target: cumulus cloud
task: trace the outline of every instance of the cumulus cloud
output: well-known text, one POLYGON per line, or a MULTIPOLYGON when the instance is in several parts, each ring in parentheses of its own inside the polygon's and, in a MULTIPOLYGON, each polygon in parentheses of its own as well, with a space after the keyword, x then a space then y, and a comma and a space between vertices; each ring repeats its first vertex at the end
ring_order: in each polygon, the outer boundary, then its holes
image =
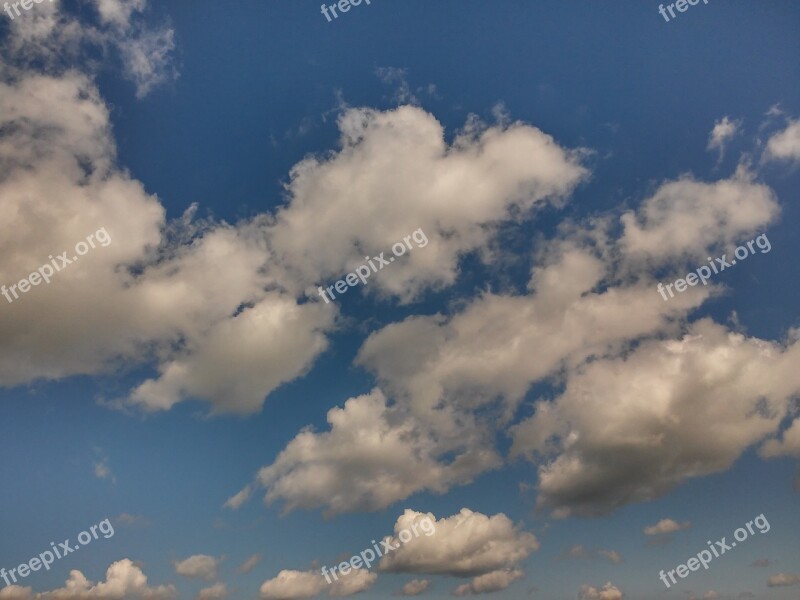
POLYGON ((586 584, 582 585, 579 595, 580 600, 622 600, 623 595, 619 588, 608 582, 601 588, 597 588, 586 584))
POLYGON ((211 586, 200 590, 196 600, 225 600, 228 596, 228 591, 226 586, 223 582, 219 582, 211 586))
POLYGON ((564 393, 553 401, 538 401, 535 415, 514 428, 515 452, 541 455, 539 506, 553 508, 556 516, 605 513, 624 504, 659 497, 686 479, 726 470, 746 449, 773 432, 786 414, 790 398, 800 390, 800 376, 792 366, 800 357, 800 343, 785 346, 733 333, 705 318, 690 325, 682 340, 647 340, 625 357, 597 360, 569 374, 564 393))
POLYGON ((426 579, 413 579, 413 580, 404 584, 400 592, 400 595, 407 596, 414 596, 419 595, 428 589, 430 585, 430 581, 426 579))
POLYGON ((472 595, 486 593, 491 593, 506 589, 513 582, 524 577, 524 572, 519 569, 505 569, 495 571, 476 577, 468 584, 463 584, 457 587, 454 591, 454 595, 459 596, 472 595))
POLYGON ((282 570, 275 578, 265 581, 260 588, 260 599, 265 600, 301 600, 311 598, 321 593, 327 589, 330 596, 339 597, 350 596, 367 590, 377 581, 377 574, 361 569, 353 569, 345 576, 333 581, 329 584, 318 570, 310 571, 282 570))
POLYGON ((186 577, 202 579, 209 581, 216 579, 217 569, 220 560, 212 556, 199 554, 188 557, 183 560, 174 562, 175 572, 186 577))
POLYGON ((668 518, 661 520, 656 524, 644 528, 644 534, 650 536, 673 533, 679 531, 688 529, 692 526, 690 521, 679 523, 672 519, 668 518))
POLYGON ((278 262, 292 275, 289 279, 311 286, 349 272, 369 254, 374 255, 420 227, 431 241, 424 249, 411 253, 373 277, 364 292, 378 291, 409 301, 427 287, 442 287, 455 281, 460 256, 485 247, 499 223, 515 212, 525 213, 549 200, 561 201, 587 174, 576 153, 564 150, 551 137, 533 127, 519 123, 486 127, 472 122, 448 148, 441 124, 431 115, 416 107, 406 106, 383 112, 367 109, 349 109, 339 117, 342 150, 327 157, 307 158, 293 168, 287 190, 290 202, 278 215, 269 240, 278 262))
POLYGON ((696 181, 688 177, 665 183, 636 210, 623 214, 621 220, 624 230, 620 243, 625 260, 657 265, 663 265, 678 261, 703 264, 709 255, 716 255, 717 251, 739 243, 743 238, 761 230, 779 215, 779 207, 774 193, 767 185, 751 182, 747 176, 741 174, 734 178, 708 183, 696 181))
POLYGON ((768 140, 764 158, 766 160, 800 161, 800 120, 795 120, 790 122, 785 129, 775 134, 768 140))
POLYGON ((495 452, 469 446, 469 440, 460 440, 461 454, 448 464, 439 464, 435 457, 444 451, 434 444, 420 421, 388 406, 387 398, 377 389, 368 394, 347 400, 343 408, 333 408, 328 413, 329 432, 317 433, 307 429, 296 436, 270 465, 260 470, 257 482, 267 488, 266 501, 282 499, 286 509, 327 507, 326 514, 336 514, 350 510, 375 510, 385 507, 422 489, 443 492, 452 484, 470 482, 475 469, 485 469, 500 463, 495 452))
POLYGON ((411 528, 415 522, 427 517, 436 523, 434 535, 415 537, 390 554, 386 554, 380 561, 380 570, 390 572, 445 574, 460 577, 472 577, 514 568, 532 552, 538 550, 539 544, 534 534, 521 531, 502 513, 490 516, 464 508, 457 514, 437 521, 432 513, 423 514, 407 509, 398 519, 395 526, 394 546, 398 545, 397 535, 401 530, 411 528))
POLYGON ((141 569, 127 558, 114 563, 107 569, 105 581, 94 584, 78 570, 72 570, 63 588, 40 593, 33 593, 31 589, 13 585, 0 590, 0 599, 5 600, 165 600, 175 600, 178 596, 177 591, 173 585, 151 587, 141 569))
POLYGON ((783 573, 779 573, 769 576, 767 584, 770 587, 786 587, 800 584, 800 575, 783 573))

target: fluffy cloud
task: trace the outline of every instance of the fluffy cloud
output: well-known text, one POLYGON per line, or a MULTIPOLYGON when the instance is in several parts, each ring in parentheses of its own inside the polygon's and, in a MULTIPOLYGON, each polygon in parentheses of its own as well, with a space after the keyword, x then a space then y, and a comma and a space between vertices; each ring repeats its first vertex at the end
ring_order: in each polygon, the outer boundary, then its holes
POLYGON ((211 586, 200 590, 197 597, 197 600, 225 600, 228 596, 228 591, 226 586, 223 582, 219 582, 211 586))
POLYGON ((792 366, 800 357, 800 346, 797 342, 787 347, 733 333, 707 319, 692 324, 681 340, 649 340, 625 357, 594 361, 569 376, 564 393, 553 402, 539 401, 535 416, 514 428, 516 453, 536 453, 546 457, 539 469, 540 485, 539 505, 554 508, 558 516, 604 513, 629 502, 651 499, 660 496, 685 479, 725 470, 750 446, 775 430, 787 412, 788 399, 800 390, 800 376, 792 366))
POLYGON ((644 527, 644 534, 650 536, 673 533, 679 531, 689 529, 691 526, 691 522, 687 521, 683 523, 679 523, 669 518, 660 520, 656 525, 644 527))
POLYGON ((767 584, 770 587, 786 587, 800 584, 800 576, 794 574, 778 573, 769 577, 767 584))
POLYGON ((377 389, 369 394, 347 400, 343 408, 333 408, 327 413, 331 432, 317 433, 306 430, 297 435, 270 466, 260 469, 257 482, 267 488, 266 501, 282 499, 287 510, 325 506, 329 515, 351 510, 374 510, 385 507, 423 488, 443 493, 451 484, 469 482, 476 468, 485 469, 499 463, 499 457, 492 451, 469 447, 469 440, 461 440, 462 454, 449 464, 438 464, 433 455, 444 451, 434 444, 419 421, 387 406, 387 398, 377 389))
POLYGON ((435 535, 414 538, 380 560, 381 571, 434 574, 446 574, 461 577, 474 577, 501 570, 512 569, 532 552, 538 550, 539 543, 533 534, 518 530, 507 516, 501 513, 489 516, 463 508, 458 514, 437 521, 431 513, 424 515, 408 509, 398 519, 395 525, 395 533, 412 526, 414 522, 426 516, 435 522, 435 535))
POLYGON ((615 586, 608 582, 601 589, 588 585, 584 584, 581 588, 579 595, 580 600, 622 600, 623 596, 622 592, 615 586))
POLYGON ((199 554, 191 556, 181 561, 175 561, 174 565, 176 573, 188 577, 202 579, 210 581, 216 578, 217 568, 220 560, 212 556, 199 554))
POLYGON ((145 363, 155 361, 159 375, 135 388, 126 402, 150 411, 163 410, 188 397, 210 401, 216 412, 253 412, 259 410, 265 398, 275 387, 304 373, 326 345, 323 331, 332 325, 334 311, 313 303, 301 303, 278 288, 263 269, 267 256, 263 217, 235 225, 193 221, 193 208, 180 220, 167 224, 161 203, 115 164, 109 113, 90 78, 73 71, 57 76, 25 74, 0 79, 0 157, 4 177, 0 178, 2 251, 6 257, 0 270, 0 283, 10 286, 65 250, 70 260, 76 244, 102 228, 111 240, 55 273, 50 284, 38 285, 14 301, 0 316, 4 343, 0 353, 0 385, 13 386, 41 378, 55 379, 76 375, 109 372, 123 361, 145 363), (92 329, 80 325, 92 321, 92 329))
POLYGON ((654 195, 644 201, 637 211, 623 214, 621 220, 624 230, 620 243, 625 260, 659 265, 677 261, 687 261, 702 264, 709 255, 714 255, 722 248, 738 244, 743 238, 761 230, 779 215, 779 206, 771 189, 765 185, 751 182, 747 173, 740 173, 737 177, 711 183, 699 182, 687 177, 660 186, 654 195))
POLYGON ((152 587, 148 585, 147 578, 138 566, 127 558, 114 563, 107 569, 105 581, 95 584, 90 581, 78 570, 71 571, 64 588, 41 593, 33 593, 31 588, 12 586, 0 590, 0 599, 5 600, 174 600, 177 596, 177 592, 173 585, 152 587))
POLYGON ((415 596, 420 594, 428 589, 430 585, 430 581, 426 579, 415 579, 403 585, 399 595, 408 596, 415 596))
POLYGON ((790 121, 788 126, 782 131, 773 135, 768 141, 766 150, 764 156, 766 160, 787 160, 800 161, 800 120, 790 121))
POLYGON ((485 593, 490 593, 506 589, 513 582, 524 577, 524 572, 518 569, 504 569, 491 572, 474 578, 472 582, 458 586, 454 591, 454 595, 459 596, 471 595, 485 593))
POLYGON ((427 286, 439 287, 455 282, 459 256, 487 245, 495 226, 516 211, 525 212, 551 198, 557 200, 570 192, 588 173, 579 163, 579 155, 565 151, 549 136, 533 127, 519 123, 485 128, 472 120, 448 148, 442 127, 428 112, 408 106, 384 112, 367 109, 349 109, 339 118, 342 150, 326 158, 308 158, 293 168, 288 189, 290 204, 278 213, 276 225, 271 231, 270 244, 279 262, 291 275, 290 279, 309 286, 341 276, 363 262, 365 254, 380 252, 420 227, 431 240, 427 248, 409 254, 372 279, 365 291, 378 290, 409 300, 427 286))
POLYGON ((260 599, 265 600, 301 600, 311 598, 321 593, 327 589, 330 596, 338 597, 349 596, 368 590, 377 579, 377 574, 361 569, 353 569, 347 574, 329 584, 318 570, 310 571, 282 570, 275 578, 265 581, 260 588, 260 599))

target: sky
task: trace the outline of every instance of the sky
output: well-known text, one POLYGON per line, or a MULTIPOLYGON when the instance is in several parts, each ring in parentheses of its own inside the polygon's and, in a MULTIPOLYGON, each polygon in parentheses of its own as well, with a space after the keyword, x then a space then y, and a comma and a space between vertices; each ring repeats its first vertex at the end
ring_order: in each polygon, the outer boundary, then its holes
POLYGON ((788 0, 713 0, 661 5, 653 2, 377 0, 334 10, 301 1, 25 0, 0 14, 0 584, 0 600, 167 600, 454 597, 614 600, 795 600, 800 589, 800 330, 797 256, 800 252, 800 6, 788 0), (364 563, 368 551, 389 545, 393 550, 364 563))

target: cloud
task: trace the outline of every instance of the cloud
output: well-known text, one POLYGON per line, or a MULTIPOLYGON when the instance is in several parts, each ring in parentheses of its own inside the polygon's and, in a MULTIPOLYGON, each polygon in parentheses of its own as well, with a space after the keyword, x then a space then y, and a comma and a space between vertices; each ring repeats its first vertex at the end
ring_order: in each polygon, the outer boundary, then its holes
POLYGON ((767 567, 772 566, 776 564, 768 559, 756 559, 751 565, 751 566, 756 567, 767 567))
POLYGON ((173 585, 152 587, 147 584, 147 578, 139 567, 127 558, 111 564, 106 570, 106 581, 95 584, 89 580, 79 570, 71 570, 64 588, 34 594, 30 588, 11 586, 0 590, 0 599, 5 600, 95 600, 173 600, 178 597, 177 591, 173 585))
POLYGON ((622 592, 615 586, 609 582, 599 589, 586 584, 582 585, 580 590, 579 597, 582 600, 622 600, 623 596, 622 592))
POLYGON ((228 591, 226 586, 223 582, 219 582, 211 586, 200 590, 196 600, 223 600, 228 597, 228 591))
POLYGON ((800 161, 800 120, 792 120, 784 130, 773 135, 768 141, 764 156, 764 160, 800 161))
POLYGON ((705 592, 703 596, 703 600, 718 600, 721 596, 719 593, 713 590, 708 590, 710 591, 705 592))
POLYGON ((782 439, 771 439, 766 441, 760 449, 759 454, 765 458, 773 458, 783 456, 790 456, 796 458, 800 458, 800 418, 798 418, 782 433, 782 439))
MULTIPOLYGON (((464 508, 457 514, 437 521, 432 513, 423 514, 407 509, 398 519, 395 525, 395 534, 410 527, 421 518, 429 517, 435 524, 435 533, 430 536, 419 536, 402 545, 392 553, 384 555, 380 562, 380 569, 387 572, 406 573, 445 574, 460 577, 470 577, 484 575, 498 570, 512 569, 532 552, 538 550, 539 543, 533 534, 518 530, 507 516, 501 513, 489 516, 464 508)), ((397 547, 397 537, 392 541, 397 547)))
POLYGON ((258 483, 267 488, 266 501, 283 500, 287 511, 298 508, 307 509, 325 506, 329 515, 355 510, 375 510, 383 508, 422 489, 443 493, 448 485, 470 482, 475 467, 483 468, 500 463, 496 453, 482 451, 480 447, 467 449, 470 440, 462 440, 460 446, 465 448, 464 453, 447 465, 439 465, 433 456, 438 452, 420 421, 389 407, 382 392, 377 389, 368 394, 347 400, 343 408, 333 408, 327 414, 330 432, 316 433, 308 429, 297 435, 270 465, 261 469, 257 478, 258 483))
POLYGON ((601 558, 609 561, 613 564, 619 564, 623 562, 621 555, 617 551, 606 549, 588 550, 581 544, 577 544, 568 549, 564 555, 566 558, 579 559, 601 558))
POLYGON ((800 576, 795 574, 778 573, 770 576, 767 583, 768 587, 786 587, 800 584, 800 576))
POLYGON ((115 524, 132 527, 135 526, 141 526, 145 527, 151 525, 150 520, 143 516, 126 513, 122 513, 114 519, 115 524))
POLYGON ((179 574, 188 577, 202 579, 207 581, 211 581, 215 579, 217 575, 217 568, 220 560, 212 556, 199 554, 188 557, 183 560, 174 562, 175 571, 179 574))
POLYGON ((419 595, 428 589, 430 585, 430 581, 426 579, 413 579, 413 580, 404 584, 399 594, 405 596, 415 596, 419 595))
POLYGON ((367 109, 348 109, 339 118, 342 150, 326 157, 305 159, 292 168, 288 205, 278 212, 275 225, 270 231, 270 247, 281 267, 291 274, 283 279, 295 281, 316 296, 316 286, 345 274, 364 261, 365 254, 375 255, 414 230, 422 229, 431 242, 373 277, 364 292, 379 292, 408 302, 427 288, 441 288, 456 281, 459 259, 467 253, 484 248, 497 230, 497 224, 517 213, 529 214, 533 208, 551 201, 561 202, 588 173, 579 163, 579 154, 562 149, 551 137, 533 127, 519 123, 486 127, 472 120, 449 147, 445 142, 444 128, 433 116, 417 107, 406 106, 383 112, 367 109))
POLYGON ((669 518, 660 520, 656 525, 644 527, 644 534, 650 536, 673 533, 679 531, 685 530, 691 528, 691 522, 689 521, 679 523, 669 518))
POLYGON ((777 218, 780 210, 774 192, 765 185, 751 182, 745 175, 710 183, 699 182, 687 177, 664 184, 636 210, 623 214, 620 219, 624 229, 620 242, 624 258, 632 263, 641 262, 655 266, 668 264, 678 261, 688 261, 694 265, 707 263, 706 258, 719 249, 740 243, 741 239, 760 230, 777 218))
POLYGON ((554 402, 539 401, 535 416, 514 428, 515 445, 519 451, 538 452, 544 457, 539 468, 540 487, 539 506, 554 508, 557 517, 575 514, 603 514, 625 504, 659 497, 686 479, 726 470, 745 450, 776 430, 787 411, 788 400, 800 390, 800 379, 791 365, 800 357, 800 345, 796 342, 788 347, 730 332, 705 318, 690 325, 682 340, 647 340, 625 357, 594 361, 568 375, 565 390, 554 402))
POLYGON ((353 569, 346 575, 337 580, 328 583, 318 570, 308 571, 282 570, 275 578, 265 581, 260 588, 260 599, 265 600, 301 600, 311 598, 328 589, 330 596, 340 597, 353 595, 369 589, 377 579, 377 574, 369 572, 363 569, 353 569))
POLYGON ((241 574, 246 574, 252 571, 255 566, 260 562, 262 558, 262 554, 254 554, 247 559, 244 563, 237 568, 237 572, 241 574))
POLYGON ((252 491, 252 487, 248 485, 240 491, 228 499, 224 504, 224 508, 229 508, 235 510, 242 506, 250 497, 252 491))
POLYGON ((741 121, 732 120, 725 116, 716 122, 710 134, 707 149, 719 151, 720 160, 722 160, 724 154, 725 144, 739 132, 741 125, 741 121))
POLYGON ((524 577, 524 572, 519 569, 504 569, 491 572, 474 578, 471 583, 458 586, 454 591, 454 595, 459 596, 472 595, 486 593, 491 593, 506 589, 513 582, 524 577))

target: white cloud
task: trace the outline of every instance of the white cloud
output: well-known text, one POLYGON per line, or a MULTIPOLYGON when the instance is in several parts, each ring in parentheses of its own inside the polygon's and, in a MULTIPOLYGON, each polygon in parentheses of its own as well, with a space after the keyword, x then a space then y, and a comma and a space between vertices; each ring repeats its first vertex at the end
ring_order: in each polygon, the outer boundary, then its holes
POLYGON ((226 586, 223 582, 219 582, 211 586, 200 590, 197 597, 197 600, 223 600, 228 597, 228 591, 226 586))
POLYGON ((576 154, 563 150, 552 138, 533 127, 518 123, 508 126, 483 127, 472 123, 448 148, 443 129, 433 116, 418 108, 405 106, 384 112, 367 109, 349 109, 339 117, 342 149, 326 158, 308 158, 293 167, 288 190, 290 203, 278 213, 269 244, 281 265, 291 275, 283 279, 299 282, 316 297, 316 285, 337 279, 363 262, 365 255, 374 256, 417 229, 423 229, 430 244, 411 252, 388 268, 373 275, 364 291, 377 290, 409 301, 426 288, 447 286, 455 281, 460 256, 487 245, 497 224, 516 211, 529 212, 532 207, 565 196, 587 175, 576 154))
POLYGON ((800 576, 795 574, 778 573, 770 576, 767 583, 768 587, 786 587, 800 584, 800 576))
POLYGON ((766 150, 764 156, 764 160, 777 160, 800 161, 800 120, 790 121, 784 130, 775 134, 768 140, 766 150))
POLYGON ((622 600, 623 594, 618 588, 609 582, 599 589, 586 584, 582 585, 579 595, 580 600, 622 600))
POLYGON ((781 439, 771 439, 766 441, 760 449, 759 454, 765 458, 773 458, 781 456, 791 456, 796 458, 800 458, 800 418, 796 418, 790 426, 782 434, 781 439))
MULTIPOLYGON (((426 516, 435 522, 435 532, 432 536, 423 535, 413 538, 390 554, 386 553, 380 562, 380 570, 390 572, 437 574, 447 574, 460 577, 472 577, 514 567, 532 552, 538 550, 539 543, 533 534, 518 530, 507 516, 501 513, 489 516, 463 508, 458 514, 438 520, 431 513, 423 514, 408 509, 398 519, 395 525, 395 534, 412 526, 414 522, 426 516)), ((392 542, 396 547, 400 542, 393 536, 392 542)))
POLYGON ((708 590, 710 591, 705 592, 703 596, 703 600, 717 600, 721 597, 720 593, 713 590, 708 590))
POLYGON ((302 600, 314 597, 327 589, 330 596, 337 597, 351 596, 369 589, 376 582, 378 575, 363 569, 353 569, 348 574, 328 583, 318 570, 308 571, 282 570, 275 578, 265 581, 260 588, 260 599, 265 600, 302 600))
POLYGON ((555 509, 556 516, 605 513, 627 503, 657 498, 688 478, 724 471, 748 448, 776 430, 787 411, 789 399, 800 390, 800 375, 794 367, 800 357, 800 345, 796 342, 788 347, 730 332, 706 319, 693 323, 682 340, 651 340, 643 343, 625 357, 598 360, 568 373, 565 392, 552 402, 538 401, 535 415, 514 428, 514 452, 540 456, 538 505, 555 509))
POLYGON ((664 184, 634 212, 622 214, 621 220, 624 230, 620 243, 625 260, 636 262, 644 262, 654 265, 668 264, 677 261, 688 261, 703 265, 709 255, 714 256, 719 249, 740 243, 743 238, 763 229, 779 215, 779 208, 774 192, 766 185, 750 182, 745 174, 734 178, 711 183, 699 182, 687 177, 664 184))
POLYGON ((179 574, 188 577, 202 579, 208 581, 213 581, 216 577, 219 560, 213 556, 198 554, 189 557, 183 560, 174 562, 175 571, 179 574))
POLYGON ((496 453, 477 447, 471 449, 468 438, 459 442, 462 453, 449 464, 439 464, 434 457, 443 451, 435 445, 426 433, 426 427, 419 421, 387 406, 387 398, 377 389, 368 394, 347 400, 343 408, 333 408, 328 412, 329 432, 321 433, 305 430, 292 440, 271 465, 262 468, 257 477, 258 483, 267 488, 266 501, 284 500, 286 510, 326 507, 328 515, 355 510, 378 510, 423 489, 444 492, 449 485, 469 482, 475 469, 485 469, 500 462, 496 453))
POLYGON ((11 586, 0 590, 0 600, 167 600, 174 600, 178 595, 173 585, 152 587, 148 585, 147 578, 138 566, 127 558, 114 563, 107 569, 105 581, 95 584, 88 580, 79 570, 72 570, 64 588, 34 594, 30 588, 11 586))
POLYGON ((710 150, 719 150, 720 160, 723 158, 726 143, 739 132, 741 125, 741 121, 732 120, 725 116, 716 122, 710 134, 707 149, 710 150))
POLYGON ((472 595, 484 593, 492 593, 506 589, 513 582, 524 577, 524 572, 519 569, 503 569, 490 572, 474 578, 472 582, 458 586, 454 591, 454 595, 459 596, 472 595))
POLYGON ((430 581, 426 579, 414 579, 404 584, 400 592, 400 595, 407 596, 414 596, 419 595, 425 591, 430 587, 430 581))
POLYGON ((656 525, 644 527, 644 534, 650 536, 673 533, 679 531, 689 529, 691 526, 691 522, 687 521, 683 523, 679 523, 669 518, 660 520, 656 525))

